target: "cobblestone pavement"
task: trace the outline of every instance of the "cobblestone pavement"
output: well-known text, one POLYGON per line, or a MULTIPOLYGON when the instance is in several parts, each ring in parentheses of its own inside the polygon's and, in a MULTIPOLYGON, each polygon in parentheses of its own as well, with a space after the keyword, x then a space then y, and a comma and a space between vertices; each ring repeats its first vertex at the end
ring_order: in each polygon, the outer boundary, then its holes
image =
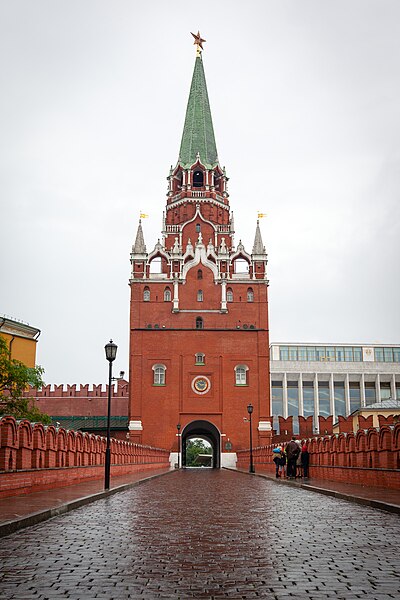
POLYGON ((400 597, 400 561, 399 557, 400 523, 398 515, 388 513, 243 474, 221 470, 188 470, 170 474, 1 539, 0 599, 94 599, 157 598, 302 599, 349 599, 380 600, 400 597))

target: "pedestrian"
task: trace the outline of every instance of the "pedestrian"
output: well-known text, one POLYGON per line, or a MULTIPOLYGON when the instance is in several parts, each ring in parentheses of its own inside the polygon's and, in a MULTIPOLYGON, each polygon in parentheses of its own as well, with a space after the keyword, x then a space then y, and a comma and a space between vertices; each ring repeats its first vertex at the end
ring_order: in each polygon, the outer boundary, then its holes
POLYGON ((308 449, 306 444, 305 443, 302 447, 301 456, 301 460, 303 471, 303 475, 304 479, 308 479, 309 477, 309 454, 308 449))
POLYGON ((282 448, 281 447, 281 452, 279 456, 279 471, 278 476, 281 477, 285 477, 286 473, 286 455, 282 448))
POLYGON ((294 479, 296 476, 296 463, 300 450, 299 446, 296 442, 296 438, 292 437, 291 441, 287 444, 286 448, 287 462, 287 479, 294 479))
POLYGON ((296 440, 296 444, 298 445, 299 449, 299 451, 296 462, 296 473, 295 478, 302 478, 303 473, 302 466, 301 455, 301 451, 302 445, 300 440, 296 440))
POLYGON ((280 474, 279 476, 280 461, 281 453, 282 449, 280 447, 280 452, 274 454, 273 462, 275 463, 276 471, 276 478, 279 478, 280 474))

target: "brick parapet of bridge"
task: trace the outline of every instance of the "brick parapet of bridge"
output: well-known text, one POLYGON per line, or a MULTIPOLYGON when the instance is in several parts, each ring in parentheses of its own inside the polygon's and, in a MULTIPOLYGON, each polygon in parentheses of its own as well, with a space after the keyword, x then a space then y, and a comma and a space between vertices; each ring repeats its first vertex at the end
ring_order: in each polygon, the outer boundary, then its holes
MULTIPOLYGON (((58 428, 30 422, 26 420, 17 421, 13 416, 3 416, 0 421, 0 497, 8 494, 13 488, 8 479, 2 476, 20 471, 30 471, 30 475, 26 475, 25 480, 29 479, 31 489, 45 489, 39 486, 35 486, 35 472, 62 469, 64 473, 64 486, 69 484, 69 469, 74 468, 73 483, 77 483, 80 475, 75 473, 77 467, 96 467, 105 463, 106 438, 97 435, 58 428)), ((111 465, 123 465, 147 468, 152 464, 154 468, 169 467, 169 450, 140 445, 126 441, 111 438, 111 465)), ((85 479, 91 475, 81 473, 81 478, 85 479)), ((49 484, 51 477, 46 476, 46 480, 49 484)), ((94 478, 98 478, 97 474, 92 474, 94 478)), ((43 476, 38 476, 36 480, 40 480, 43 476)))
MULTIPOLYGON (((357 483, 372 486, 380 486, 400 490, 400 422, 393 425, 383 425, 379 428, 360 429, 356 432, 342 432, 337 434, 304 438, 297 436, 307 446, 310 456, 310 477, 350 483, 357 483)), ((255 465, 272 473, 276 470, 273 461, 273 449, 278 446, 278 442, 273 444, 253 449, 253 458, 255 465)), ((249 450, 237 451, 238 462, 237 466, 243 468, 249 467, 249 450)), ((287 442, 282 442, 280 446, 285 448, 287 442)))

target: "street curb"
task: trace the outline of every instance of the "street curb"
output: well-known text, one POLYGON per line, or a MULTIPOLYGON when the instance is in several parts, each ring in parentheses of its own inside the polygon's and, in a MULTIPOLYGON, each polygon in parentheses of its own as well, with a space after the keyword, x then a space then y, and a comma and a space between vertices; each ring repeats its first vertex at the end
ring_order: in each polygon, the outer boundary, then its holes
POLYGON ((32 526, 59 515, 65 514, 75 509, 115 494, 115 493, 127 490, 133 487, 147 482, 153 479, 175 472, 173 469, 165 472, 147 476, 142 479, 130 483, 126 483, 111 489, 87 496, 82 497, 62 505, 49 509, 37 512, 21 518, 4 522, 0 524, 0 539, 21 529, 32 526))
POLYGON ((237 469, 230 467, 224 467, 225 469, 248 475, 255 476, 270 480, 274 483, 282 485, 286 485, 299 488, 344 500, 358 504, 375 508, 388 512, 400 514, 400 505, 397 505, 381 501, 343 493, 333 490, 322 488, 306 483, 299 483, 292 481, 280 480, 263 473, 250 473, 244 470, 237 469))

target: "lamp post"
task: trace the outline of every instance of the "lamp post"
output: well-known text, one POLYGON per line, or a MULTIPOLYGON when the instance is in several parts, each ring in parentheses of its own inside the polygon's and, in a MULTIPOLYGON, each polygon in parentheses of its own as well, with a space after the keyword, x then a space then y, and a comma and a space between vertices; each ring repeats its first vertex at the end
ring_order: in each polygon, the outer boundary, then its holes
POLYGON ((180 467, 180 432, 181 426, 179 422, 176 427, 177 427, 178 447, 178 470, 180 467))
POLYGON ((105 481, 104 486, 105 490, 109 490, 110 486, 110 469, 111 461, 110 438, 110 427, 111 405, 111 394, 112 372, 112 364, 116 357, 117 351, 117 346, 111 339, 110 342, 105 345, 105 350, 106 358, 109 362, 109 372, 108 395, 107 429, 107 441, 105 459, 105 481))
POLYGON ((250 459, 249 472, 251 473, 255 473, 255 471, 253 461, 252 437, 252 417, 253 407, 251 403, 247 406, 247 411, 249 415, 250 438, 250 459))

